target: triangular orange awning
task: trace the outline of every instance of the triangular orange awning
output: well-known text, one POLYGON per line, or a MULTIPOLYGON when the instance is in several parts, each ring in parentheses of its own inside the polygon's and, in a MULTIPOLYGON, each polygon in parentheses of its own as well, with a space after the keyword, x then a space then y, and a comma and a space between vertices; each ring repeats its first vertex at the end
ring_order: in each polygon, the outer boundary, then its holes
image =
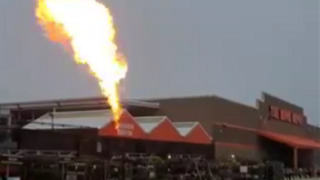
POLYGON ((210 144, 212 143, 212 139, 211 137, 201 125, 199 122, 177 122, 173 123, 175 127, 181 136, 184 138, 184 142, 188 143, 203 144, 210 144))
POLYGON ((162 122, 157 125, 149 134, 148 137, 151 140, 164 141, 173 142, 183 142, 183 138, 182 137, 172 123, 168 118, 165 118, 162 122))
POLYGON ((294 136, 286 135, 283 134, 266 131, 258 131, 258 134, 262 136, 271 140, 283 143, 293 147, 307 149, 320 149, 320 143, 316 142, 316 141, 311 139, 294 136))
POLYGON ((146 134, 146 138, 149 140, 157 141, 178 142, 182 142, 183 140, 182 136, 179 133, 170 120, 165 116, 147 116, 143 117, 135 117, 134 119, 140 126, 144 131, 146 134))
POLYGON ((212 141, 211 137, 199 123, 198 122, 186 136, 186 141, 191 143, 202 144, 211 144, 212 142, 212 141))
POLYGON ((145 139, 146 137, 146 135, 143 130, 134 119, 128 111, 124 110, 120 116, 119 121, 119 125, 118 130, 116 127, 114 121, 112 121, 109 123, 104 127, 99 130, 99 135, 102 136, 106 136, 121 137, 126 138, 141 139, 145 139))

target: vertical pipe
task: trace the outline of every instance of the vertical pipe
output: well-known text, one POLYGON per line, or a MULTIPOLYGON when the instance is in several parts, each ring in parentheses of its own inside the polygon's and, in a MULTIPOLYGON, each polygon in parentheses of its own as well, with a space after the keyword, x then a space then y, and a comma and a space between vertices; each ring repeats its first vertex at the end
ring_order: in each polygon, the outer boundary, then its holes
POLYGON ((107 160, 104 160, 104 180, 107 180, 107 160))
POLYGON ((62 167, 61 172, 61 180, 64 180, 65 178, 65 162, 62 162, 61 165, 61 169, 62 167))
POLYGON ((50 112, 48 114, 50 118, 51 121, 49 125, 51 126, 51 130, 53 130, 53 114, 54 113, 50 112))
POLYGON ((8 163, 6 166, 6 178, 8 179, 10 176, 10 165, 8 163))
POLYGON ((11 138, 11 128, 12 122, 11 113, 7 118, 7 140, 9 140, 10 142, 11 138))
POLYGON ((18 110, 18 116, 17 120, 20 121, 21 121, 21 110, 18 110))
POLYGON ((54 107, 52 113, 50 113, 51 119, 51 129, 54 130, 54 115, 56 111, 56 110, 54 107))
POLYGON ((298 149, 299 148, 295 147, 293 149, 293 162, 294 168, 298 168, 298 149))

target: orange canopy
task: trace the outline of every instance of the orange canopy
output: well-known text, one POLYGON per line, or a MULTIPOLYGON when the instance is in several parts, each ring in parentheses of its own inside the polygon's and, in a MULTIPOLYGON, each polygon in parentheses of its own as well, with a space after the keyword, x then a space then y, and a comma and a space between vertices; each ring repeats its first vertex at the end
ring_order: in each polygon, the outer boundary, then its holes
POLYGON ((102 136, 121 137, 137 139, 145 139, 145 133, 143 130, 137 123, 128 111, 124 110, 120 116, 119 121, 119 125, 118 129, 116 128, 115 123, 112 118, 110 121, 109 119, 109 123, 108 123, 103 127, 99 129, 99 135, 102 136))
POLYGON ((184 141, 188 143, 203 144, 210 144, 212 143, 212 139, 211 137, 201 125, 199 122, 175 122, 177 123, 173 123, 175 127, 183 138, 184 138, 184 141))
POLYGON ((316 141, 311 139, 294 136, 291 136, 277 133, 266 131, 258 131, 258 134, 266 138, 279 142, 286 144, 293 147, 307 149, 320 149, 320 143, 316 142, 316 141))
POLYGON ((146 134, 146 138, 150 140, 158 141, 177 142, 182 142, 183 140, 182 136, 179 133, 170 120, 165 116, 146 116, 142 117, 136 117, 134 118, 135 120, 144 131, 146 134))

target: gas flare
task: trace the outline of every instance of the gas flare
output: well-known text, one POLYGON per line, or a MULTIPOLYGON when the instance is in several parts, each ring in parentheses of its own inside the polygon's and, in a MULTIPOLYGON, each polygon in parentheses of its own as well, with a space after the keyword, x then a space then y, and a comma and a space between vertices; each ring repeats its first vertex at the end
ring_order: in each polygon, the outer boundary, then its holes
POLYGON ((127 64, 123 56, 118 53, 118 49, 115 40, 115 30, 112 17, 109 10, 102 4, 94 0, 38 0, 36 11, 36 16, 40 24, 46 32, 47 35, 50 40, 63 44, 64 46, 71 47, 74 59, 77 63, 88 65, 92 74, 98 79, 100 88, 103 94, 111 107, 115 121, 118 122, 122 110, 120 102, 119 86, 121 79, 125 78, 127 70, 127 64))

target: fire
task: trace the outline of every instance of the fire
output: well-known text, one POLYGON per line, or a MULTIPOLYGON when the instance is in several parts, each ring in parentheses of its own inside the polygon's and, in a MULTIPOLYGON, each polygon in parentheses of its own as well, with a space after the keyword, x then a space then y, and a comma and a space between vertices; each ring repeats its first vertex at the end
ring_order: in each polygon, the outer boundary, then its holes
POLYGON ((36 11, 36 16, 40 24, 46 32, 50 40, 61 43, 66 46, 71 47, 75 61, 80 64, 87 64, 91 72, 98 80, 102 93, 109 100, 107 100, 111 107, 115 121, 118 122, 119 117, 122 110, 120 103, 119 84, 121 79, 125 78, 127 70, 127 64, 123 56, 118 53, 118 49, 115 43, 115 30, 112 17, 108 9, 102 4, 93 0, 38 0, 36 11))

